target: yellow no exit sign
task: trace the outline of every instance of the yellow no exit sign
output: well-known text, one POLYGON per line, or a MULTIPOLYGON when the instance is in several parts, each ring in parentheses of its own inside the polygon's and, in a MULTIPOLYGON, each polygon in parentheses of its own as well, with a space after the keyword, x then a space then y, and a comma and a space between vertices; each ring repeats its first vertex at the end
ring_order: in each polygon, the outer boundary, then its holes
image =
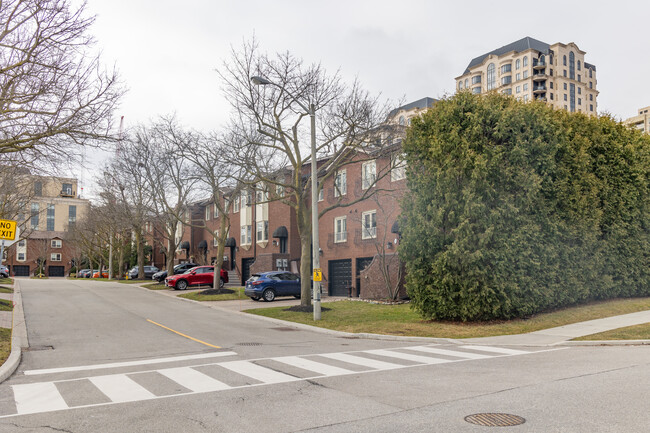
POLYGON ((0 220, 0 239, 5 240, 15 240, 16 232, 17 222, 13 220, 0 220))

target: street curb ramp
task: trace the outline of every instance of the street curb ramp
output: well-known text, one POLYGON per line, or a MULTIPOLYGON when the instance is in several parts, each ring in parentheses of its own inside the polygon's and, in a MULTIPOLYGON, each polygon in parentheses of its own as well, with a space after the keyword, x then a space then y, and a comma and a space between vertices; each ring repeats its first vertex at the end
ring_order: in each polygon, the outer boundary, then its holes
POLYGON ((3 382, 13 374, 21 362, 22 349, 28 347, 28 341, 24 313, 19 283, 17 279, 14 279, 14 293, 12 298, 14 306, 12 316, 12 327, 11 350, 10 355, 0 368, 0 383, 3 382))

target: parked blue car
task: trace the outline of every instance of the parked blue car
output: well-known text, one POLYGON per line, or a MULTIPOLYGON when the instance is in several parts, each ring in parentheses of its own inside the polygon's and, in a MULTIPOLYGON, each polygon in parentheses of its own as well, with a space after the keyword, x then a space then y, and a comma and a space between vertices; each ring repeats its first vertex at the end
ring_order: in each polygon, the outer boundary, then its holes
POLYGON ((265 272, 258 274, 254 274, 246 281, 244 293, 255 301, 262 299, 267 302, 271 302, 278 296, 293 296, 300 299, 301 290, 300 276, 286 271, 273 271, 271 272, 265 272))

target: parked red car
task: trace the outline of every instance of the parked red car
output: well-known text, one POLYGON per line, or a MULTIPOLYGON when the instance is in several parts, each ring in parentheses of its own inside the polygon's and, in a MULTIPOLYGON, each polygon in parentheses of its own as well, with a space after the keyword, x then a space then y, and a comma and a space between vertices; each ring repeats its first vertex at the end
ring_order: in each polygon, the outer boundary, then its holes
POLYGON ((100 272, 98 271, 94 271, 92 278, 104 278, 108 279, 108 271, 102 271, 100 276, 100 272))
MULTIPOLYGON (((185 290, 188 286, 206 285, 212 287, 213 283, 213 278, 214 266, 198 266, 189 270, 182 274, 178 274, 170 276, 165 279, 165 285, 178 290, 185 290)), ((222 288, 228 281, 228 274, 224 269, 220 269, 220 281, 219 288, 222 288)))

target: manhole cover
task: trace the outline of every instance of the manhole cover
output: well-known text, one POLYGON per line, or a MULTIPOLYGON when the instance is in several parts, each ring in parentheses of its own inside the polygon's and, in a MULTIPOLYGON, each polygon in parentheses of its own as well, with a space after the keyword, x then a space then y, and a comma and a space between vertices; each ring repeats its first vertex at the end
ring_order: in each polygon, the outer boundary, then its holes
POLYGON ((261 346, 262 344, 263 343, 253 342, 245 342, 241 343, 237 343, 237 345, 242 346, 261 346))
POLYGON ((493 427, 514 426, 525 423, 525 419, 516 415, 501 413, 480 413, 467 416, 463 419, 468 422, 476 425, 493 427))

